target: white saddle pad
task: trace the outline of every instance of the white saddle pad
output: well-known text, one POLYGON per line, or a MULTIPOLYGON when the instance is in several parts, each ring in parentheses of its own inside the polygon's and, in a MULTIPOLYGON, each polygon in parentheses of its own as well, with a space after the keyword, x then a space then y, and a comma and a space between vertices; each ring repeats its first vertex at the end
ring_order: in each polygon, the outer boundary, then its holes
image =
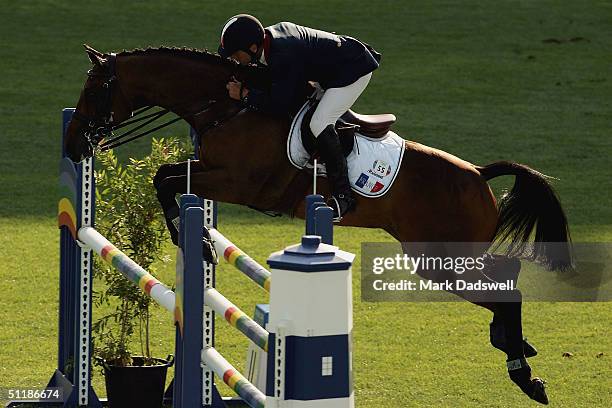
MULTIPOLYGON (((391 187, 399 171, 403 156, 405 140, 390 130, 384 137, 377 139, 372 139, 357 132, 353 150, 347 158, 349 180, 353 191, 363 196, 373 198, 383 196, 391 187)), ((308 101, 296 115, 292 123, 287 143, 287 152, 289 160, 294 166, 300 169, 306 168, 312 168, 309 155, 302 143, 301 126, 302 120, 309 107, 308 101)), ((318 164, 318 175, 325 175, 325 164, 318 164)))

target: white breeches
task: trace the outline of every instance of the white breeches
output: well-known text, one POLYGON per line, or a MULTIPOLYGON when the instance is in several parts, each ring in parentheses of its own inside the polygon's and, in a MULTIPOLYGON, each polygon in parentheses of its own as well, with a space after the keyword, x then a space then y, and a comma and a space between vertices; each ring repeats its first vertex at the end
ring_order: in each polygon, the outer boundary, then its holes
POLYGON ((310 128, 315 138, 319 136, 328 125, 335 125, 336 121, 353 105, 360 95, 365 89, 371 79, 372 73, 368 73, 350 85, 340 88, 330 88, 325 91, 310 121, 310 128))

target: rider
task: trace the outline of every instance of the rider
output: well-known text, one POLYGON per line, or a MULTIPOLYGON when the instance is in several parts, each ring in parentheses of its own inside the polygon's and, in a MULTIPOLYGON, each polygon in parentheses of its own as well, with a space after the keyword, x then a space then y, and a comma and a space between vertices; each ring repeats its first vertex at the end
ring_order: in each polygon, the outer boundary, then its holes
POLYGON ((265 28, 254 16, 241 14, 228 19, 222 30, 219 54, 224 57, 230 57, 245 65, 250 63, 268 65, 272 79, 272 85, 269 92, 244 86, 234 79, 227 84, 230 97, 242 101, 245 106, 255 111, 283 113, 296 104, 299 92, 308 81, 318 82, 325 91, 310 121, 310 129, 316 138, 319 152, 326 165, 332 196, 331 205, 334 210, 334 220, 338 221, 355 206, 348 178, 346 161, 334 126, 339 117, 351 107, 366 87, 374 70, 378 67, 381 56, 368 45, 348 36, 338 35, 286 22, 282 22, 265 28))

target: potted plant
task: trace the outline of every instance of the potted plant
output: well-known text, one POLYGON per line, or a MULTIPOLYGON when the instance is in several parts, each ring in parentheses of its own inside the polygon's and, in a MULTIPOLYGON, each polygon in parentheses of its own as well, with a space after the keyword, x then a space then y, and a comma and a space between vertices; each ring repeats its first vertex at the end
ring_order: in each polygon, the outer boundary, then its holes
MULTIPOLYGON (((94 361, 103 368, 109 404, 112 408, 140 406, 150 408, 162 406, 167 368, 173 364, 172 355, 165 359, 153 357, 151 348, 150 315, 152 300, 119 272, 100 259, 95 258, 94 277, 102 283, 94 294, 94 305, 103 312, 91 327, 94 337, 94 361)), ((141 159, 130 159, 128 164, 122 165, 112 151, 100 154, 96 157, 100 167, 96 172, 96 228, 115 245, 146 270, 155 275, 154 262, 159 261, 168 261, 161 256, 161 248, 168 238, 163 216, 151 181, 160 165, 165 163, 186 160, 189 155, 186 148, 176 140, 153 139, 151 154, 141 159)))

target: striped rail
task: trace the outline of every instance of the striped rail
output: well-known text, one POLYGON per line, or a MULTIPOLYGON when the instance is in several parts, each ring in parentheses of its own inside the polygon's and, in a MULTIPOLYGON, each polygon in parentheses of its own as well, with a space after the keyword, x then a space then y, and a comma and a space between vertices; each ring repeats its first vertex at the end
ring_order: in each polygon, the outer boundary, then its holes
POLYGON ((220 354, 213 347, 208 347, 202 350, 201 357, 202 363, 211 369, 219 378, 223 379, 224 383, 237 393, 242 399, 246 403, 251 407, 256 408, 264 408, 266 398, 264 394, 251 383, 241 374, 220 354))
POLYGON ((78 237, 80 241, 88 246, 95 252, 105 261, 121 272, 124 276, 137 285, 160 305, 172 313, 174 313, 175 303, 175 295, 173 291, 164 285, 124 253, 117 248, 92 227, 84 227, 79 229, 78 233, 78 237))
POLYGON ((270 292, 271 273, 241 250, 216 229, 211 228, 209 231, 216 250, 218 254, 223 255, 224 259, 243 273, 266 291, 270 292))
MULTIPOLYGON (((175 293, 158 280, 110 242, 92 227, 83 227, 77 232, 80 241, 91 248, 95 252, 105 261, 121 272, 128 279, 139 287, 165 309, 173 313, 175 308, 175 293)), ((229 324, 237 329, 259 347, 266 351, 268 347, 268 332, 215 289, 207 288, 204 296, 205 304, 213 309, 218 314, 224 317, 229 324)))

